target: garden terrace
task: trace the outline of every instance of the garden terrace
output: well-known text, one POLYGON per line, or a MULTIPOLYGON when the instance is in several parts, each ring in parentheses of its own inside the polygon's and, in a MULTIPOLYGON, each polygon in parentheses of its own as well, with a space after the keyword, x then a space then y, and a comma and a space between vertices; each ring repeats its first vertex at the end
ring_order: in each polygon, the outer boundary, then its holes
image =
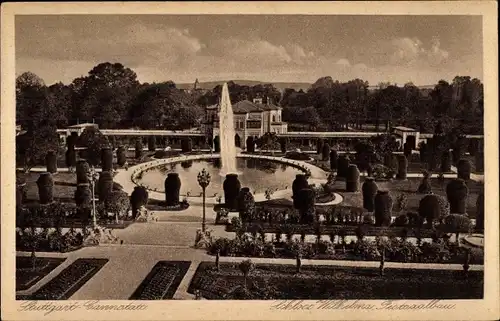
POLYGON ((385 268, 385 276, 380 276, 378 268, 347 267, 329 266, 303 266, 300 273, 296 274, 296 267, 292 265, 258 264, 248 277, 248 291, 237 291, 243 285, 243 276, 237 264, 221 263, 219 271, 214 268, 214 263, 202 262, 199 266, 187 291, 193 294, 198 290, 204 298, 217 300, 226 299, 337 299, 363 300, 368 299, 418 299, 422 300, 437 299, 483 299, 483 286, 484 280, 482 271, 470 271, 466 279, 462 271, 385 268))
POLYGON ((161 261, 156 264, 129 299, 132 300, 165 300, 172 299, 179 285, 190 266, 191 262, 187 261, 161 261))
POLYGON ((77 259, 60 273, 39 289, 32 294, 18 299, 29 300, 67 300, 100 270, 108 261, 108 259, 77 259))
POLYGON ((52 271, 65 261, 65 258, 36 257, 33 266, 33 259, 30 257, 21 257, 17 256, 16 259, 16 291, 28 290, 30 288, 35 284, 46 276, 52 271))

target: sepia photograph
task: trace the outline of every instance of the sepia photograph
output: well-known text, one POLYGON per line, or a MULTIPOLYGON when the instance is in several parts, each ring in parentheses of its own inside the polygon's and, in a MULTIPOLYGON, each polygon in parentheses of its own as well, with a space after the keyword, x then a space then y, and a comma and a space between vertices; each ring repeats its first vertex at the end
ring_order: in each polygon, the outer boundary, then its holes
POLYGON ((498 130, 498 99, 486 99, 487 90, 497 96, 498 78, 484 77, 487 69, 497 70, 497 60, 486 63, 484 15, 458 13, 396 14, 317 11, 313 14, 275 12, 216 14, 216 2, 208 12, 88 13, 29 13, 12 15, 10 72, 8 93, 2 76, 2 126, 2 148, 2 224, 8 207, 9 240, 1 245, 11 251, 13 296, 19 313, 37 313, 44 318, 59 318, 58 313, 69 312, 72 319, 89 311, 96 313, 121 312, 124 319, 148 309, 148 301, 164 301, 163 314, 177 301, 200 301, 229 311, 232 306, 212 305, 224 299, 232 303, 259 301, 271 311, 355 310, 435 310, 446 315, 468 301, 485 302, 487 283, 498 301, 498 277, 486 280, 485 269, 498 269, 498 239, 486 256, 486 239, 498 237, 498 167, 498 151, 494 151, 498 130), (5 145, 5 132, 12 136, 5 145))

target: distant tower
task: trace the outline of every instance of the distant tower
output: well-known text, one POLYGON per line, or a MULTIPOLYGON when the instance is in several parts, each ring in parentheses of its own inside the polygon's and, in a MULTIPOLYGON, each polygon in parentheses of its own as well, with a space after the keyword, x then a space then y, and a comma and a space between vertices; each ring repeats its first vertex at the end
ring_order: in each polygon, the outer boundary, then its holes
POLYGON ((194 85, 194 88, 192 88, 196 91, 198 89, 199 83, 198 79, 196 78, 194 85))

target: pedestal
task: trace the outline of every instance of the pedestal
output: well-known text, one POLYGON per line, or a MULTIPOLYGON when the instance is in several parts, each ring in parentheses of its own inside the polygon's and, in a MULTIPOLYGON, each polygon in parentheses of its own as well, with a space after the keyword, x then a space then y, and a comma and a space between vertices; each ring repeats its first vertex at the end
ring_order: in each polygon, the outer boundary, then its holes
POLYGON ((96 246, 102 244, 116 244, 120 241, 117 237, 112 234, 112 230, 101 226, 98 226, 94 228, 90 228, 90 232, 86 239, 83 241, 84 246, 96 246))
POLYGON ((212 235, 211 237, 212 230, 207 230, 203 233, 201 229, 198 229, 196 232, 195 243, 194 247, 198 249, 206 249, 211 245, 212 241, 212 235))

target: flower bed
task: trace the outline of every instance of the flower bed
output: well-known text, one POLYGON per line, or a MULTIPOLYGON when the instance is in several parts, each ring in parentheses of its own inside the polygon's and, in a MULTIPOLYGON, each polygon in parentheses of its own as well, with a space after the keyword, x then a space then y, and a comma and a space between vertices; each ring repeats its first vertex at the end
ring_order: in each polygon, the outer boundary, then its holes
POLYGON ((179 285, 190 266, 191 262, 187 261, 159 261, 153 268, 129 299, 132 300, 153 300, 172 299, 179 285))
POLYGON ((70 265, 59 274, 38 290, 25 298, 29 300, 67 300, 100 270, 109 260, 107 259, 95 259, 78 259, 70 265))
POLYGON ((63 262, 65 261, 65 258, 49 258, 47 257, 35 258, 35 268, 33 271, 33 259, 30 257, 16 257, 16 291, 27 290, 39 281, 46 276, 63 262))
POLYGON ((16 229, 16 251, 24 251, 31 252, 33 249, 33 244, 36 244, 35 249, 36 251, 45 252, 59 252, 64 253, 74 251, 82 248, 85 237, 84 233, 76 231, 72 229, 64 233, 55 229, 44 228, 40 230, 36 230, 34 235, 32 229, 16 229))
POLYGON ((202 262, 199 266, 188 289, 188 293, 193 293, 197 290, 201 291, 202 296, 208 299, 313 299, 410 299, 481 299, 483 295, 483 286, 484 280, 482 271, 470 271, 467 278, 459 271, 412 269, 401 269, 385 268, 385 276, 380 276, 378 268, 345 267, 329 266, 303 266, 300 273, 296 274, 296 267, 292 265, 260 264, 249 274, 247 291, 241 296, 236 297, 230 294, 243 284, 243 276, 238 268, 238 264, 222 263, 218 272, 214 268, 214 264, 210 262, 202 262))
MULTIPOLYGON (((432 242, 421 242, 417 245, 404 238, 391 237, 387 239, 377 237, 373 240, 364 238, 347 242, 343 239, 345 235, 338 235, 332 234, 329 241, 324 239, 314 242, 302 242, 287 235, 287 241, 263 241, 262 236, 251 237, 247 235, 243 235, 233 240, 225 238, 216 239, 209 248, 208 254, 215 255, 218 250, 221 256, 246 257, 282 258, 295 259, 299 252, 305 259, 328 260, 373 261, 380 261, 381 249, 384 248, 386 252, 385 260, 392 262, 435 263, 445 263, 464 264, 466 257, 466 249, 454 243, 438 239, 432 242), (337 236, 337 242, 331 242, 337 236)), ((470 249, 469 264, 484 265, 484 251, 478 248, 470 249)))

